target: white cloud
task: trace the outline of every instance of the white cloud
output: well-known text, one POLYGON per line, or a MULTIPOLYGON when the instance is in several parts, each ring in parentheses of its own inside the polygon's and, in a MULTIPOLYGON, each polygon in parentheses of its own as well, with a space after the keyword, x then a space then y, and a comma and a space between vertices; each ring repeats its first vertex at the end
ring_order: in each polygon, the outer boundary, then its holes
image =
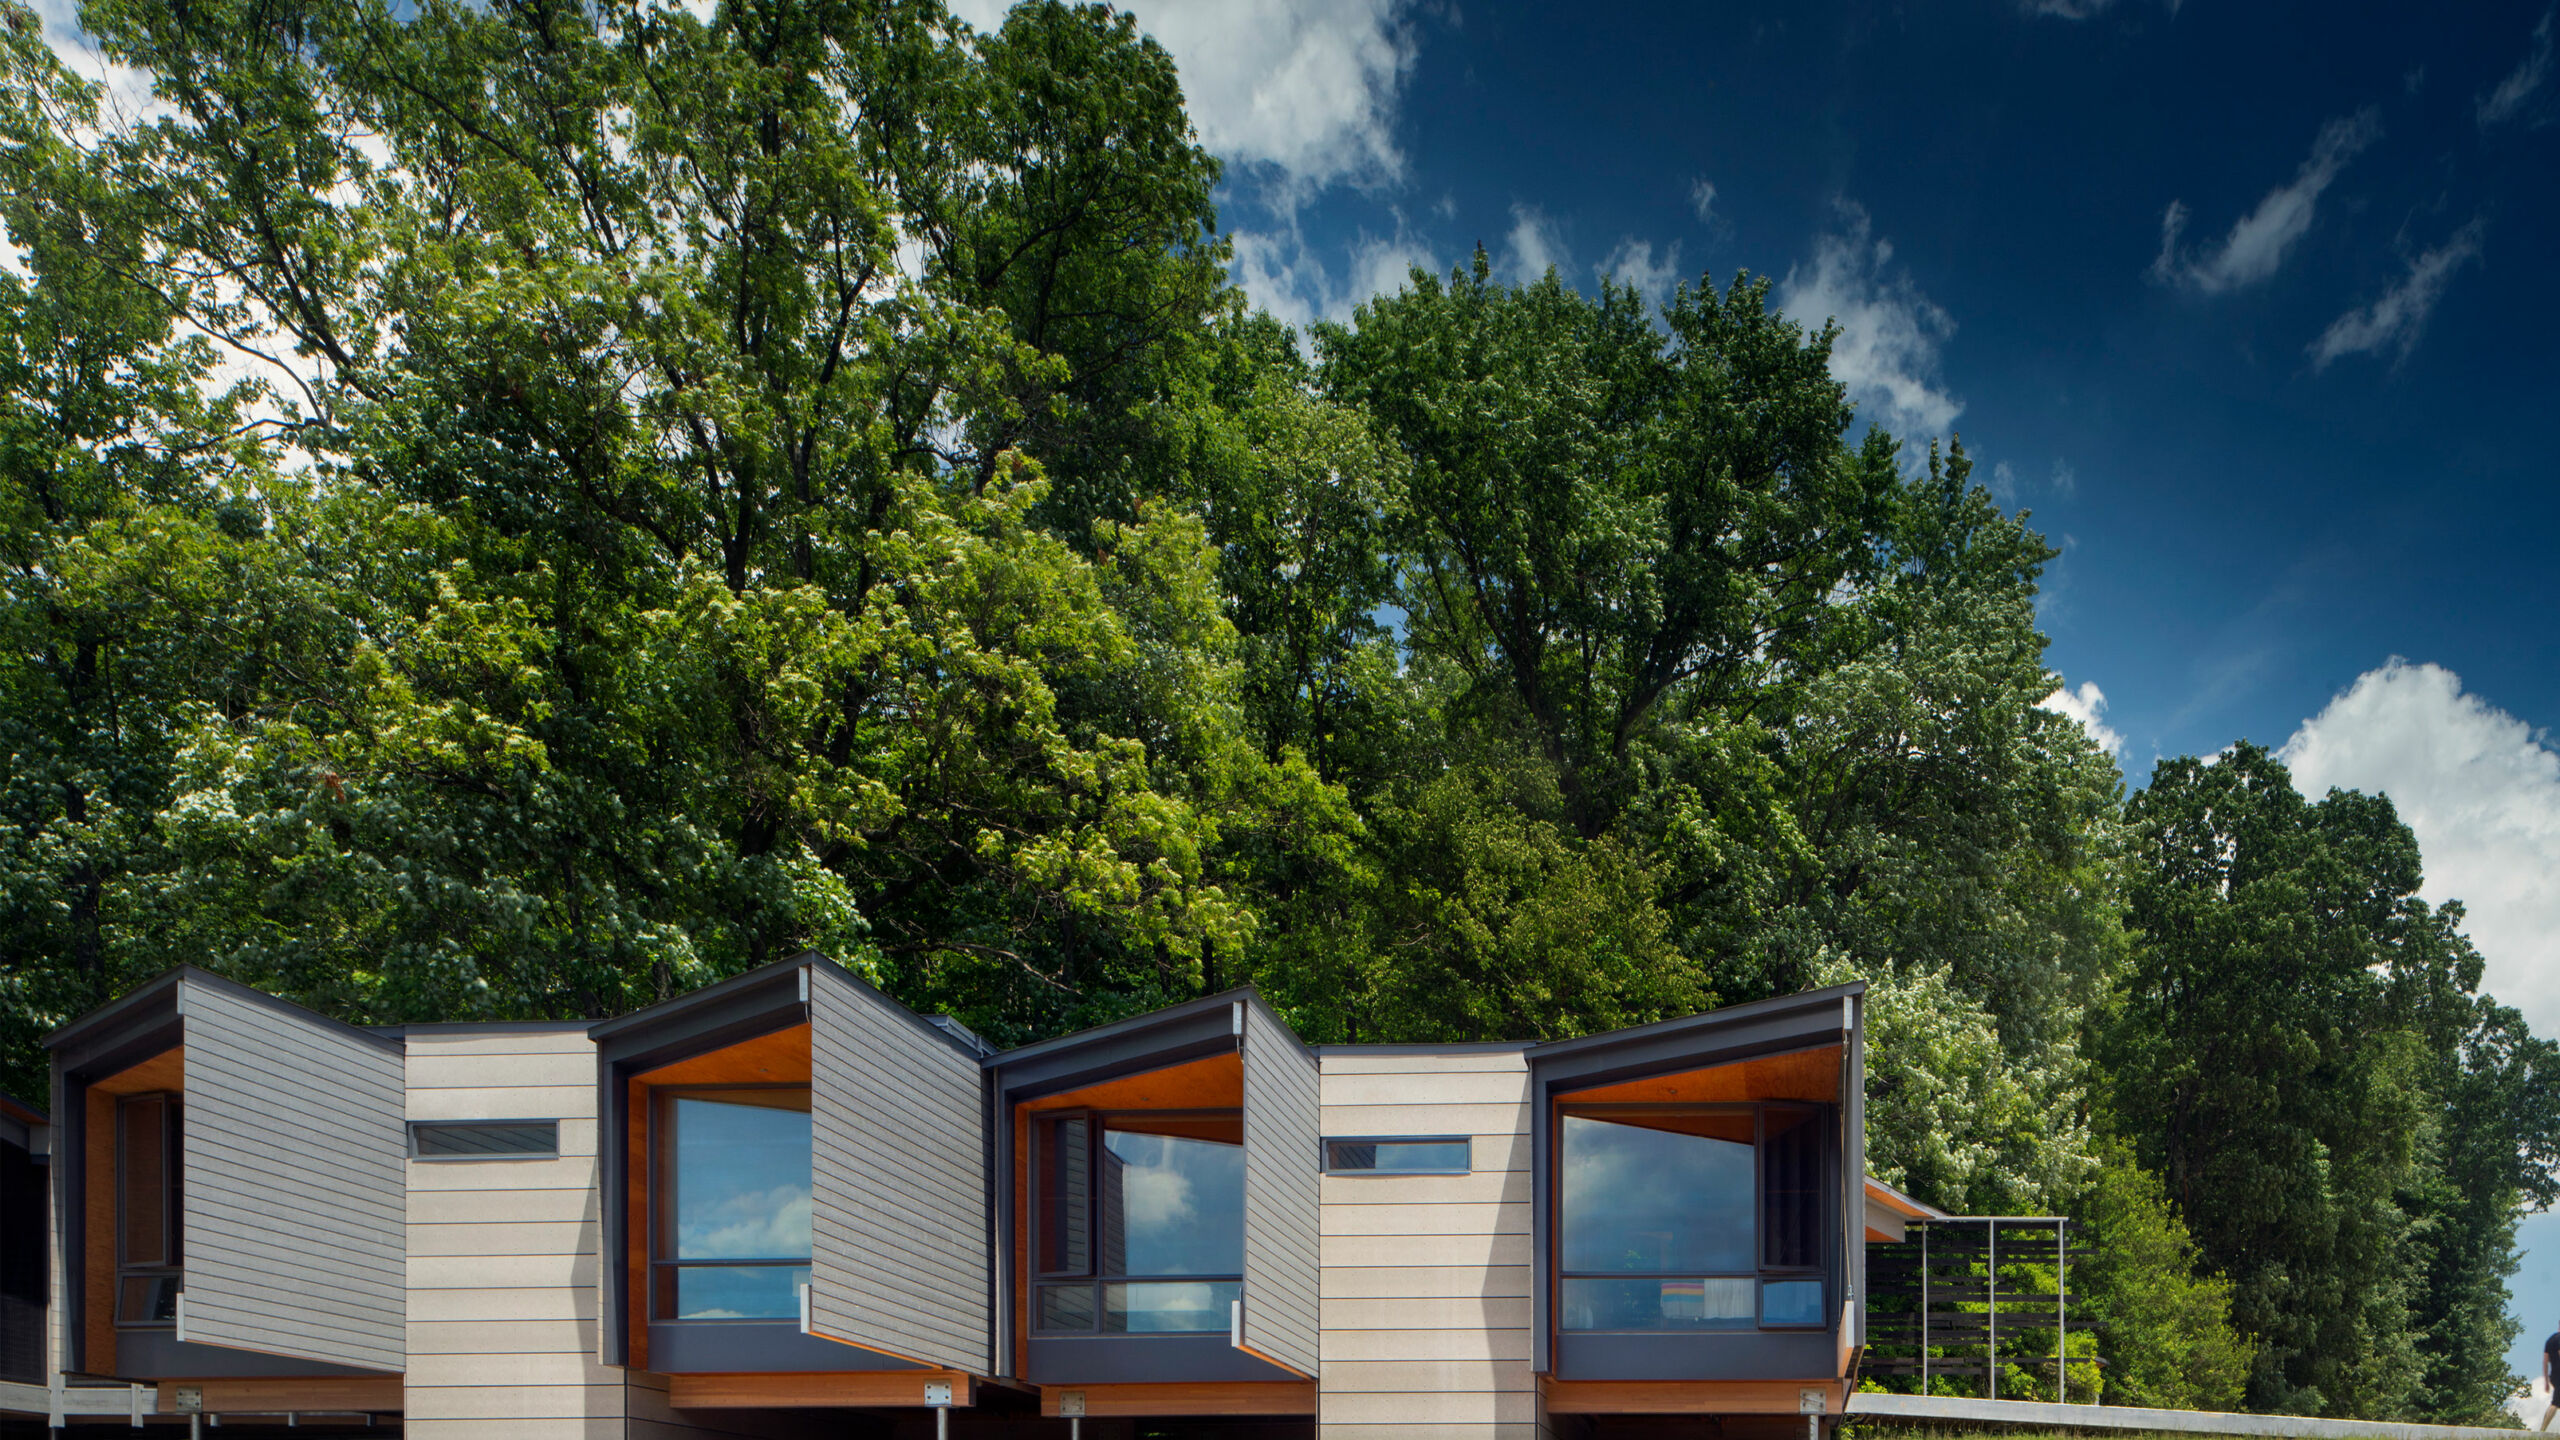
POLYGON ((2372 304, 2342 313, 2308 349, 2316 371, 2345 356, 2395 348, 2402 359, 2413 349, 2430 314, 2454 272, 2480 254, 2485 221, 2476 218, 2438 247, 2412 259, 2408 274, 2372 304))
POLYGON ((1679 243, 1673 242, 1657 257, 1652 242, 1627 237, 1594 268, 1595 275, 1612 278, 1635 289, 1656 305, 1667 304, 1682 277, 1679 266, 1679 243))
POLYGON ((1562 271, 1569 267, 1570 259, 1560 230, 1555 222, 1537 207, 1516 203, 1512 206, 1513 226, 1506 241, 1502 267, 1506 276, 1517 284, 1530 284, 1542 279, 1550 268, 1562 271))
MULTIPOLYGON (((1417 49, 1404 17, 1411 0, 1129 0, 1121 6, 1176 59, 1188 108, 1203 145, 1238 170, 1269 182, 1264 198, 1284 213, 1329 185, 1382 185, 1402 178, 1405 160, 1392 135, 1395 110, 1417 49)), ((952 11, 981 30, 997 27, 1009 6, 1001 0, 955 0, 952 11)))
POLYGON ((2179 245, 2189 213, 2182 201, 2172 201, 2163 215, 2162 247, 2149 273, 2158 281, 2181 283, 2204 293, 2220 293, 2258 283, 2272 276, 2314 221, 2318 199, 2352 159, 2381 136, 2378 115, 2369 109, 2326 123, 2293 180, 2270 191, 2249 214, 2237 221, 2219 246, 2191 259, 2182 254, 2179 245))
POLYGON ((2476 115, 2480 127, 2485 130, 2514 118, 2522 111, 2526 103, 2545 81, 2552 66, 2554 46, 2553 30, 2555 10, 2546 10, 2533 31, 2531 47, 2519 65, 2495 87, 2476 101, 2476 115))
POLYGON ((1872 238, 1869 219, 1861 207, 1845 201, 1838 205, 1845 227, 1818 238, 1810 263, 1793 266, 1777 291, 1781 310, 1811 330, 1835 320, 1841 328, 1832 348, 1831 369, 1863 411, 1898 432, 1944 433, 1964 408, 1939 379, 1939 347, 1956 329, 1953 319, 1916 287, 1907 274, 1893 267, 1891 241, 1872 238))
POLYGON ((1705 223, 1712 221, 1714 214, 1714 203, 1717 197, 1717 187, 1708 179, 1699 176, 1692 184, 1690 194, 1692 206, 1700 222, 1705 223))
POLYGON ((2111 757, 2121 759, 2125 743, 2122 734, 2103 722, 2103 717, 2108 701, 2096 682, 2084 682, 2075 690, 2064 684, 2039 702, 2039 708, 2067 716, 2079 724, 2093 742, 2111 757))
POLYGON ((2543 732, 2465 692, 2457 675, 2436 665, 2395 660, 2362 676, 2298 729, 2278 754, 2292 769, 2297 789, 2312 797, 2335 787, 2387 794, 2418 840, 2426 869, 2421 895, 2432 904, 2460 898, 2469 908, 2465 929, 2486 961, 2485 989, 2522 1011, 2540 1035, 2560 1034, 2560 757, 2543 732))
POLYGON ((1232 237, 1235 258, 1230 273, 1253 302, 1285 322, 1302 329, 1314 320, 1346 321, 1356 306, 1377 295, 1403 289, 1414 267, 1436 272, 1442 268, 1432 251, 1400 226, 1393 236, 1363 234, 1342 252, 1339 265, 1328 265, 1296 231, 1240 233, 1232 237))

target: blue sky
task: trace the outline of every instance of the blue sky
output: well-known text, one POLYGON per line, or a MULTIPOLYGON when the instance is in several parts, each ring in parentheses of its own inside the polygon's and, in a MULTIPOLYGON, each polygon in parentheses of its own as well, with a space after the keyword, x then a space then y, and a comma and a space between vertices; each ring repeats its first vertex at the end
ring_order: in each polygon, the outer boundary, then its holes
MULTIPOLYGON (((1555 267, 1583 287, 1605 270, 1647 288, 1750 270, 1800 319, 1843 322, 1835 366, 1868 416, 1915 440, 1958 431, 1995 489, 2060 546, 2041 610, 2061 694, 2141 784, 2157 759, 2252 740, 2283 747, 2306 791, 2340 785, 2389 793, 2420 835, 2431 899, 2464 898, 2496 993, 2560 1033, 2560 638, 2560 461, 2544 436, 2560 380, 2560 90, 2552 0, 2376 4, 2198 0, 1980 0, 1561 6, 1464 0, 1132 0, 1139 21, 1177 56, 1203 140, 1231 162, 1222 208, 1252 298, 1291 321, 1340 317, 1416 263, 1445 271, 1480 242, 1514 279, 1555 267)), ((2560 1316, 2560 1216, 2527 1224, 2519 1369, 2560 1316)), ((991 20, 1003 0, 962 0, 961 14, 991 20)))

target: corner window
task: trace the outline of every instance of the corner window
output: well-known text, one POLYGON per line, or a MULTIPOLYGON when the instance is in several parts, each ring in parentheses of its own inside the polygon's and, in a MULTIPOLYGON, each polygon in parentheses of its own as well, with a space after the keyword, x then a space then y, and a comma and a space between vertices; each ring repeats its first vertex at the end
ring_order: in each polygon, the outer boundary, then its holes
POLYGON ((1824 1325, 1828 1221, 1827 1111, 1809 1105, 1569 1107, 1562 1119, 1558 1249, 1560 1324, 1568 1331, 1675 1331, 1824 1325))
POLYGON ((1185 1333, 1226 1331, 1242 1285, 1244 1168, 1240 1111, 1098 1115, 1082 1112, 1038 1116, 1033 1123, 1034 1325, 1042 1333, 1185 1333))
POLYGON ((810 1274, 812 1188, 810 1091, 804 1087, 746 1087, 658 1092, 653 1120, 652 1267, 653 1315, 660 1320, 797 1320, 800 1290, 810 1274))
POLYGON ((1467 1136, 1448 1137, 1333 1139, 1324 1141, 1325 1169, 1332 1174, 1419 1175, 1459 1175, 1471 1173, 1471 1141, 1467 1136))
POLYGON ((175 1324, 177 1297, 182 1289, 180 1103, 174 1095, 150 1094, 121 1098, 116 1109, 117 1291, 115 1318, 120 1325, 158 1326, 175 1324))

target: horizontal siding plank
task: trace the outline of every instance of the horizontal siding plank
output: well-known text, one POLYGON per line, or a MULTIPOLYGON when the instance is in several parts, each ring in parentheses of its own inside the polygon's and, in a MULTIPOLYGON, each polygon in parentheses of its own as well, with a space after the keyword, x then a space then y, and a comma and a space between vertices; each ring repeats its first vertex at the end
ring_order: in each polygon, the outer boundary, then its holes
POLYGON ((1531 1332, 1527 1327, 1501 1328, 1385 1330, 1341 1330, 1328 1323, 1322 1337, 1322 1359, 1327 1368, 1339 1363, 1370 1361, 1431 1361, 1448 1360, 1528 1362, 1532 1357, 1531 1332))
POLYGON ((554 1119, 573 1117, 592 1119, 596 1113, 596 1089, 592 1079, 582 1084, 545 1085, 411 1090, 406 1093, 406 1115, 411 1120, 554 1119))
MULTIPOLYGON (((413 1315, 408 1324, 408 1346, 413 1372, 421 1357, 509 1354, 592 1355, 598 1350, 594 1323, 567 1319, 512 1319, 499 1314, 504 1305, 492 1305, 489 1312, 461 1320, 420 1321, 413 1315)), ((487 1294, 517 1298, 534 1292, 500 1291, 487 1294)))
POLYGON ((404 1038, 404 1048, 411 1057, 424 1054, 459 1056, 568 1053, 593 1055, 596 1046, 586 1033, 590 1021, 565 1022, 557 1029, 466 1032, 458 1031, 413 1031, 404 1038))
POLYGON ((1326 1136, 1401 1135, 1463 1135, 1526 1134, 1532 1117, 1529 1105, 1520 1102, 1411 1104, 1407 1103, 1345 1104, 1328 1102, 1321 1106, 1320 1124, 1326 1136))
MULTIPOLYGON (((1444 1244, 1435 1248, 1433 1264, 1446 1267, 1523 1266, 1532 1263, 1530 1235, 1516 1233, 1492 1235, 1443 1237, 1444 1244)), ((1338 1235, 1325 1238, 1322 1261, 1326 1270, 1342 1267, 1412 1267, 1415 1259, 1415 1242, 1410 1236, 1338 1235)))
POLYGON ((1319 1217, 1324 1236, 1405 1235, 1433 1238, 1514 1234, 1525 1236, 1531 1232, 1531 1206, 1515 1203, 1372 1204, 1331 1203, 1321 1206, 1319 1217))
POLYGON ((1531 1265, 1525 1254, 1518 1260, 1498 1265, 1422 1266, 1400 1263, 1364 1267, 1341 1264, 1332 1258, 1332 1247, 1353 1242, 1337 1241, 1328 1246, 1327 1262, 1322 1274, 1322 1294, 1328 1305, 1336 1298, 1521 1298, 1531 1294, 1531 1265))
POLYGON ((410 1440, 626 1440, 626 1421, 617 1414, 537 1419, 518 1417, 510 1418, 426 1419, 413 1412, 404 1417, 402 1434, 410 1440))
POLYGON ((407 1262, 408 1285, 412 1291, 431 1290, 519 1288, 531 1286, 557 1286, 590 1289, 598 1283, 599 1263, 592 1252, 571 1256, 411 1256, 407 1262))
POLYGON ((1520 1294, 1342 1296, 1328 1292, 1323 1305, 1323 1323, 1328 1334, 1337 1331, 1527 1329, 1532 1323, 1532 1307, 1524 1277, 1519 1284, 1520 1294))
POLYGON ((521 1087, 583 1087, 590 1098, 589 1112, 597 1093, 598 1067, 593 1050, 576 1053, 461 1055, 410 1052, 406 1058, 406 1087, 408 1091, 521 1087))
POLYGON ((1325 1107, 1377 1106, 1397 1108, 1447 1104, 1525 1106, 1529 1103, 1529 1075, 1525 1068, 1501 1073, 1410 1072, 1399 1074, 1327 1074, 1320 1093, 1325 1107))
POLYGON ((1367 1392, 1388 1393, 1489 1393, 1507 1391, 1534 1391, 1537 1381, 1527 1360, 1445 1360, 1350 1360, 1325 1364, 1321 1385, 1326 1394, 1367 1392))
POLYGON ((442 1256, 473 1256, 579 1255, 597 1251, 601 1228, 593 1223, 570 1221, 437 1224, 412 1224, 407 1228, 409 1257, 442 1256))
POLYGON ((410 1194, 407 1215, 409 1223, 447 1223, 451 1222, 596 1220, 599 1212, 598 1194, 592 1186, 578 1189, 508 1190, 450 1190, 422 1191, 410 1194))
POLYGON ((1318 1057, 1323 1075, 1329 1079, 1337 1075, 1493 1072, 1525 1073, 1527 1066, 1525 1051, 1500 1051, 1455 1052, 1429 1055, 1391 1054, 1355 1049, 1326 1053, 1318 1057))
POLYGON ((474 1322, 489 1319, 529 1321, 576 1321, 592 1327, 597 1321, 598 1295, 594 1284, 582 1285, 453 1287, 411 1290, 406 1310, 411 1323, 474 1322))
POLYGON ((407 1396, 407 1416, 426 1419, 502 1420, 568 1418, 620 1413, 624 1386, 613 1383, 590 1385, 497 1385, 474 1387, 412 1389, 407 1396))
POLYGON ((413 1398, 421 1389, 440 1389, 496 1387, 620 1385, 620 1368, 602 1364, 590 1354, 521 1352, 515 1353, 485 1352, 461 1355, 411 1355, 404 1383, 413 1398))
POLYGON ((1322 1432, 1330 1438, 1336 1424, 1404 1425, 1409 1426, 1515 1424, 1535 1423, 1540 1396, 1531 1384, 1520 1388, 1476 1393, 1424 1392, 1344 1392, 1327 1388, 1319 1391, 1319 1416, 1322 1432))
POLYGON ((1320 1194, 1324 1204, 1387 1204, 1434 1206, 1455 1203, 1505 1203, 1526 1206, 1533 1198, 1532 1176, 1527 1170, 1479 1169, 1461 1175, 1344 1174, 1323 1176, 1320 1194))

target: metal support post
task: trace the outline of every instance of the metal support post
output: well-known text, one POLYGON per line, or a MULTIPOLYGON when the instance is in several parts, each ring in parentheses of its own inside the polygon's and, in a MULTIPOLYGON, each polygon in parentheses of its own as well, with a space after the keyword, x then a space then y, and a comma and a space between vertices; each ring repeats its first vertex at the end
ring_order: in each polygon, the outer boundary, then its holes
POLYGON ((1930 1274, 1928 1247, 1930 1228, 1924 1221, 1921 1226, 1920 1352, 1919 1357, 1920 1381, 1920 1394, 1930 1394, 1929 1374, 1930 1274))
POLYGON ((1997 1292, 1998 1286, 1996 1236, 1997 1220, 1987 1221, 1986 1308, 1987 1333, 1986 1354, 1986 1398, 1997 1399, 1997 1292))
POLYGON ((2067 1219, 2057 1219, 2057 1399, 2063 1404, 2068 1404, 2067 1356, 2067 1219))

